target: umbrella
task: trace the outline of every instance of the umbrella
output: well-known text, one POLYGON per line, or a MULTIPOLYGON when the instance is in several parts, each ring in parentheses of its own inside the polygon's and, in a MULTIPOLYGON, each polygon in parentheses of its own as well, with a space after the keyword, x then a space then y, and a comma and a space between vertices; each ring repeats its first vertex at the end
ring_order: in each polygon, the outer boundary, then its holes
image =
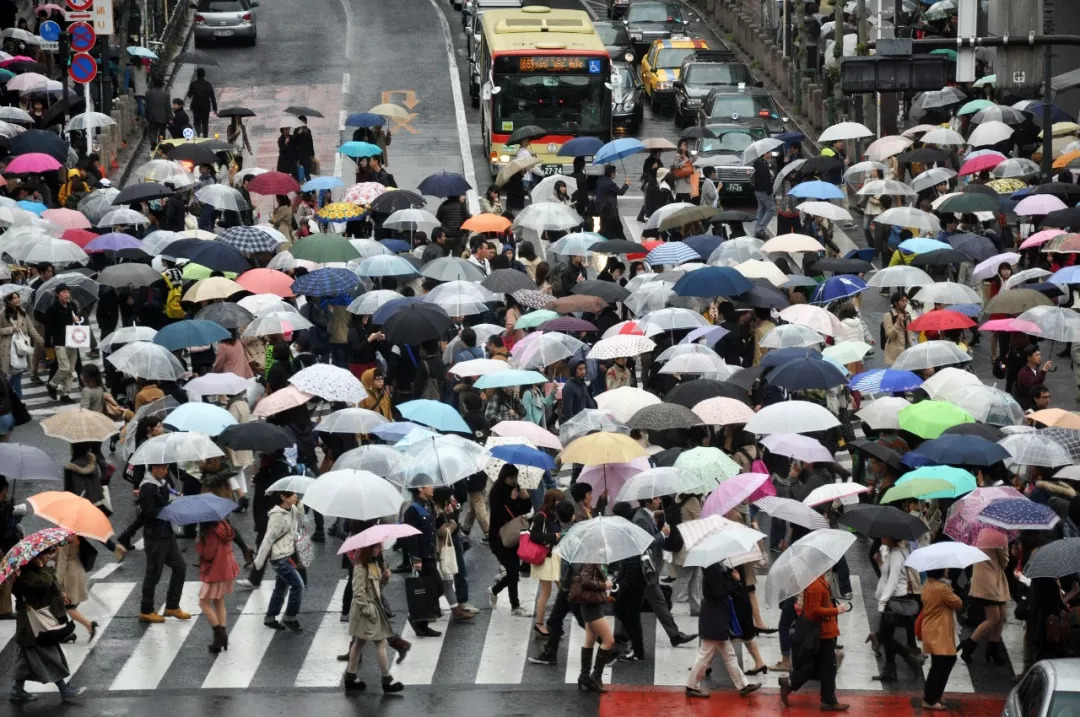
POLYGON ((974 418, 966 411, 946 401, 930 400, 917 403, 904 408, 898 414, 900 428, 923 438, 937 438, 949 427, 962 423, 974 422, 974 418))
POLYGON ((286 334, 313 327, 312 323, 295 311, 283 310, 270 310, 269 312, 257 314, 255 319, 249 324, 242 334, 243 338, 252 338, 260 336, 273 336, 286 334))
POLYGON ((218 496, 212 493, 202 493, 195 495, 187 495, 177 498, 159 512, 158 518, 172 523, 176 525, 188 525, 206 522, 218 522, 228 516, 238 505, 232 501, 218 496))
POLYGON ((383 323, 383 331, 389 344, 418 345, 427 341, 440 339, 453 325, 449 316, 440 308, 433 304, 422 302, 407 305, 398 310, 383 323))
POLYGON ((692 411, 699 416, 705 425, 732 425, 746 423, 753 415, 752 409, 741 401, 725 396, 714 396, 714 397, 703 400, 693 406, 692 411))
POLYGON ((0 585, 12 578, 16 570, 28 564, 33 558, 42 553, 69 542, 76 535, 65 527, 49 527, 30 534, 18 542, 3 556, 3 560, 0 564, 0 585))
POLYGON ((396 516, 401 506, 401 491, 390 482, 366 470, 342 469, 321 474, 308 489, 304 497, 304 504, 326 515, 357 520, 373 520, 387 516, 396 516))
POLYGON ((702 424, 701 419, 690 409, 676 404, 657 403, 643 407, 637 411, 626 423, 633 429, 656 431, 685 429, 702 424))
POLYGON ((289 250, 294 258, 320 263, 346 262, 360 258, 360 254, 350 242, 339 235, 327 234, 314 234, 301 239, 291 246, 289 250))
POLYGON ((362 408, 345 408, 336 411, 326 416, 316 425, 315 430, 326 433, 369 434, 377 427, 389 422, 382 415, 370 410, 362 408))
POLYGON ((793 544, 775 560, 770 568, 766 582, 765 598, 768 604, 778 605, 780 601, 798 594, 837 563, 856 540, 856 536, 848 532, 832 529, 819 529, 805 536, 793 544))
POLYGON ((271 484, 264 492, 265 495, 271 495, 277 492, 287 492, 291 493, 304 494, 313 483, 315 479, 307 476, 295 475, 290 475, 282 478, 271 484))
POLYGON ((496 445, 490 449, 491 456, 507 463, 522 466, 527 466, 549 471, 555 468, 554 458, 532 446, 515 443, 508 443, 500 445, 496 445))
POLYGON ((251 387, 252 379, 243 378, 234 373, 208 373, 187 382, 184 387, 193 400, 199 400, 202 396, 221 395, 231 396, 241 393, 246 393, 251 387))
POLYGON ((1048 530, 1058 523, 1060 518, 1049 506, 1034 502, 1026 498, 1012 498, 994 501, 981 510, 978 516, 978 521, 1007 530, 1048 530))
POLYGON ((843 327, 835 316, 821 307, 807 304, 794 305, 784 309, 780 313, 780 318, 789 323, 798 324, 808 327, 823 335, 830 336, 843 335, 843 327))
POLYGON ((488 213, 482 213, 468 218, 461 226, 461 229, 474 232, 483 233, 500 233, 510 228, 512 221, 505 216, 488 213))
POLYGON ((697 447, 680 452, 674 462, 674 467, 687 469, 696 473, 701 479, 698 492, 703 494, 711 491, 718 485, 740 473, 742 469, 738 464, 719 449, 714 447, 697 447))
POLYGON ((174 190, 164 185, 154 181, 143 181, 128 186, 118 193, 112 200, 111 205, 119 205, 132 204, 171 196, 174 190))
POLYGON ((549 381, 548 377, 538 371, 509 369, 508 370, 486 375, 477 380, 474 385, 477 389, 482 390, 492 388, 502 388, 544 383, 549 381))
POLYGON ((744 427, 747 432, 759 434, 784 433, 811 433, 829 429, 840 424, 833 414, 822 406, 806 401, 786 401, 767 406, 758 411, 744 427))
POLYGON ((390 301, 405 298, 396 291, 388 290, 373 290, 365 293, 353 300, 347 308, 348 312, 360 315, 371 315, 377 312, 390 301))
POLYGON ((585 409, 566 421, 560 423, 559 438, 560 445, 565 446, 576 439, 595 432, 620 433, 628 436, 631 430, 624 422, 619 420, 608 411, 599 409, 585 409))
POLYGON ((497 269, 480 282, 481 286, 493 292, 503 294, 513 294, 519 291, 538 291, 537 285, 526 273, 512 269, 497 269))
POLYGON ((633 357, 653 350, 656 346, 655 342, 643 336, 621 334, 597 341, 587 353, 586 358, 601 360, 611 360, 621 357, 633 357))
POLYGON ((909 514, 893 506, 885 505, 860 505, 847 508, 838 520, 840 524, 851 528, 862 535, 873 538, 892 538, 900 540, 916 540, 930 530, 921 518, 909 514))
POLYGON ((852 482, 839 482, 837 483, 828 483, 812 490, 802 501, 806 505, 814 507, 824 504, 830 504, 835 501, 868 492, 869 488, 860 484, 852 482))
POLYGON ((1022 422, 1025 412, 1013 396, 995 387, 983 385, 964 385, 956 388, 950 385, 944 389, 937 391, 937 396, 967 411, 977 421, 997 426, 1009 426, 1022 422))
POLYGON ((1070 309, 1053 306, 1036 306, 1021 313, 1017 318, 1036 324, 1040 330, 1037 335, 1058 342, 1067 342, 1080 341, 1080 315, 1070 309))
POLYGON ((216 322, 207 320, 196 319, 180 321, 168 324, 153 337, 152 343, 162 346, 171 351, 177 351, 183 349, 214 344, 219 341, 231 338, 231 333, 216 322))
POLYGON ((261 398, 255 406, 252 415, 258 417, 267 417, 304 404, 311 399, 312 395, 299 390, 295 386, 289 385, 261 398))
MULTIPOLYGON (((969 134, 967 144, 972 147, 991 146, 1008 139, 1012 136, 1014 129, 1002 121, 991 120, 982 123, 969 134)), ((981 164, 979 169, 971 170, 971 173, 991 169, 1004 160, 999 160, 988 164, 981 164)), ((960 174, 965 175, 965 166, 976 160, 968 160, 960 170, 960 174)))
POLYGON ((610 303, 614 303, 623 301, 631 294, 625 288, 611 281, 593 280, 579 282, 572 288, 572 293, 594 296, 601 298, 610 303))
POLYGON ((294 281, 290 288, 295 294, 314 297, 337 296, 351 292, 360 282, 360 277, 350 269, 339 267, 328 267, 314 270, 305 274, 294 281))
POLYGON ((920 481, 943 481, 948 484, 948 488, 943 487, 939 490, 920 492, 919 496, 926 499, 947 498, 953 498, 975 490, 976 486, 975 478, 969 471, 949 466, 924 466, 909 472, 897 481, 896 487, 901 487, 909 483, 920 481))
POLYGON ((225 455, 222 451, 206 434, 193 432, 176 432, 163 434, 149 439, 139 446, 129 460, 132 465, 151 465, 194 462, 225 455))
POLYGON ((373 545, 380 545, 389 541, 401 539, 420 534, 419 530, 409 524, 378 524, 366 529, 344 541, 337 554, 341 555, 373 545))
POLYGON ((498 436, 524 438, 539 447, 550 448, 554 450, 562 450, 562 445, 556 436, 543 428, 527 421, 501 421, 491 428, 492 433, 498 436))
POLYGON ((211 436, 218 436, 225 428, 237 424, 237 420, 231 413, 220 406, 201 402, 190 402, 181 405, 167 414, 164 420, 165 424, 179 431, 196 431, 211 436))
POLYGON ((765 436, 760 443, 772 453, 792 458, 809 463, 834 463, 834 457, 820 442, 812 438, 798 434, 790 433, 778 433, 765 436))
POLYGON ((66 491, 47 491, 28 497, 27 501, 34 510, 35 515, 79 535, 103 542, 107 541, 113 533, 113 528, 104 512, 85 498, 66 491))
POLYGON ((953 282, 943 282, 935 283, 931 280, 920 287, 917 297, 918 300, 927 304, 942 304, 949 305, 961 303, 981 303, 983 297, 966 285, 953 282))
POLYGON ((786 521, 814 530, 828 528, 829 524, 821 514, 803 503, 793 499, 770 496, 755 500, 754 505, 764 512, 770 515, 773 519, 786 521))
POLYGON ((989 556, 978 548, 958 542, 941 542, 912 551, 903 564, 918 572, 926 572, 932 570, 952 569, 963 570, 976 563, 989 560, 989 556))
MULTIPOLYGON (((758 541, 765 538, 765 534, 733 521, 727 521, 728 525, 720 529, 715 529, 691 543, 687 542, 689 549, 684 559, 684 566, 706 567, 725 560, 734 560, 738 555, 750 552, 755 553, 755 557, 760 556, 760 552, 757 548, 758 541)), ((680 531, 694 523, 707 521, 688 521, 679 525, 680 531)))
POLYGON ((349 370, 321 363, 304 368, 289 378, 289 382, 300 390, 332 402, 342 402, 350 404, 357 404, 369 395, 359 380, 349 370))
POLYGON ((216 442, 221 446, 232 450, 253 450, 268 453, 292 446, 296 443, 296 438, 290 430, 268 423, 260 421, 251 421, 226 427, 216 438, 216 442))
POLYGON ((621 487, 615 502, 645 500, 656 497, 681 493, 688 493, 696 490, 700 482, 700 476, 688 470, 670 467, 657 467, 645 470, 629 478, 621 487))
POLYGON ((767 382, 790 391, 802 391, 816 389, 824 390, 847 383, 844 374, 839 368, 827 361, 811 359, 796 359, 780 366, 771 372, 767 378, 767 382))
POLYGON ((1053 301, 1043 294, 1032 289, 1018 288, 1000 292, 985 305, 985 313, 992 314, 1004 314, 1014 316, 1021 315, 1036 307, 1053 307, 1053 301))
MULTIPOLYGON (((750 291, 755 287, 750 280, 743 276, 733 267, 719 266, 707 266, 687 273, 675 283, 671 290, 678 296, 713 298, 719 296, 725 296, 730 297, 750 291)), ((650 256, 659 251, 662 247, 650 251, 650 256)), ((663 246, 673 246, 669 244, 663 246)))
POLYGON ((598 408, 608 411, 620 421, 629 421, 637 412, 646 407, 661 404, 660 399, 653 394, 637 387, 624 386, 613 390, 604 392, 597 396, 597 402, 598 408))
POLYGON ((351 267, 351 271, 361 277, 373 278, 378 277, 405 277, 414 276, 419 273, 414 265, 402 256, 385 254, 366 257, 351 267))
POLYGON ((908 330, 917 332, 928 331, 942 332, 951 330, 972 328, 976 325, 974 321, 960 313, 944 309, 930 311, 918 317, 908 325, 908 330))
POLYGON ((637 139, 629 138, 619 138, 607 143, 595 153, 593 164, 598 165, 608 164, 620 159, 642 152, 646 151, 645 145, 637 139))
POLYGON ((603 147, 603 141, 595 137, 575 137, 562 145, 559 149, 557 155, 560 156, 582 157, 594 155, 603 147))
POLYGON ((567 443, 560 456, 563 463, 578 463, 585 466, 590 466, 608 463, 623 463, 647 454, 638 442, 625 435, 617 433, 594 433, 579 437, 567 443))
POLYGON ((490 456, 481 446, 459 437, 428 435, 415 431, 397 444, 407 443, 408 456, 403 464, 389 478, 407 487, 436 486, 449 486, 470 476, 483 469, 490 456))
POLYGON ((550 202, 531 203, 516 215, 513 222, 514 228, 529 229, 536 232, 553 231, 566 231, 583 224, 584 220, 572 209, 560 203, 550 202))
POLYGON ((705 517, 712 515, 723 516, 745 501, 767 482, 769 481, 769 475, 764 473, 742 473, 726 480, 711 492, 703 505, 701 515, 705 517))
POLYGON ((906 399, 895 397, 881 397, 863 406, 856 414, 861 420, 875 430, 899 430, 898 415, 899 411, 909 405, 906 399))
POLYGON ((58 465, 46 454, 40 449, 32 446, 14 443, 1 443, 0 448, 0 465, 3 465, 3 475, 10 479, 21 480, 62 480, 62 474, 58 465))
POLYGON ((394 472, 401 459, 401 453, 389 445, 367 444, 345 452, 334 462, 333 470, 354 469, 369 471, 378 475, 387 476, 394 472))
POLYGON ((173 258, 184 258, 215 271, 242 273, 251 268, 247 259, 234 248, 224 243, 215 241, 208 241, 192 238, 187 238, 169 243, 162 253, 173 258))
POLYGON ((292 176, 280 171, 271 171, 260 174, 249 181, 247 187, 249 192, 264 195, 285 195, 299 192, 301 188, 299 183, 292 176))
POLYGON ((463 175, 453 172, 440 171, 425 178, 418 186, 418 190, 421 194, 439 197, 456 197, 466 195, 472 188, 463 175))
POLYGON ((423 297, 423 301, 436 305, 442 309, 450 316, 464 316, 483 313, 489 310, 488 303, 499 302, 501 297, 488 291, 478 284, 471 281, 454 280, 438 285, 423 297))
POLYGON ((524 329, 535 328, 551 320, 559 318, 558 313, 544 309, 538 309, 523 315, 517 320, 515 325, 517 329, 524 329))
POLYGON ((601 516, 574 524, 563 536, 555 550, 562 559, 570 563, 590 563, 607 564, 634 557, 639 557, 649 548, 653 541, 653 536, 628 520, 615 516, 601 516))
POLYGON ((106 359, 120 372, 136 378, 170 381, 178 380, 185 370, 177 358, 165 347, 157 343, 138 341, 127 344, 116 351, 107 355, 106 359))
POLYGON ((839 140, 857 139, 861 138, 870 137, 874 135, 873 131, 861 124, 856 122, 842 122, 826 128, 821 134, 818 139, 819 144, 830 143, 839 140))
POLYGON ((908 288, 916 286, 925 287, 919 289, 922 291, 934 285, 933 280, 927 273, 916 267, 905 265, 899 265, 891 267, 887 267, 878 271, 866 282, 868 287, 895 288, 908 288))
POLYGON ((1024 575, 1031 579, 1040 578, 1061 578, 1080 572, 1080 538, 1065 538, 1050 542, 1038 548, 1028 560, 1023 571, 1024 575))
MULTIPOLYGON (((478 282, 485 278, 483 270, 477 265, 460 258, 460 257, 438 257, 424 265, 421 271, 422 276, 441 282, 463 281, 472 282, 478 282)), ((493 301, 498 299, 488 299, 493 301)))
POLYGON ((274 253, 278 247, 278 242, 271 236, 257 227, 247 226, 234 226, 226 230, 217 240, 229 245, 242 254, 246 255, 261 252, 274 253))
POLYGON ((1029 466, 1058 467, 1068 465, 1074 462, 1065 447, 1060 443, 1041 432, 1036 434, 1018 434, 1008 435, 997 443, 1011 454, 1006 464, 1018 466, 1029 466))
POLYGON ((436 401, 425 399, 416 399, 399 404, 398 409, 403 418, 425 426, 429 426, 440 431, 462 433, 471 435, 472 431, 458 413, 452 406, 436 401))
POLYGON ((896 370, 903 370, 916 371, 928 368, 935 368, 951 364, 968 363, 972 358, 951 341, 931 340, 908 348, 901 352, 894 361, 892 368, 896 370))
POLYGON ((413 192, 400 189, 389 191, 382 185, 377 183, 368 182, 355 185, 347 191, 343 198, 344 201, 355 201, 353 191, 370 196, 375 193, 379 192, 366 202, 357 202, 367 204, 372 212, 390 214, 396 211, 409 208, 423 208, 426 203, 422 196, 413 192))
POLYGON ((989 466, 999 461, 1007 460, 1010 456, 1009 451, 997 444, 982 437, 946 434, 932 440, 925 441, 913 451, 939 465, 964 465, 989 466))
POLYGON ((1034 423, 1040 423, 1046 426, 1053 426, 1070 429, 1080 429, 1080 416, 1074 413, 1069 412, 1059 408, 1051 408, 1037 411, 1027 414, 1027 417, 1034 423))

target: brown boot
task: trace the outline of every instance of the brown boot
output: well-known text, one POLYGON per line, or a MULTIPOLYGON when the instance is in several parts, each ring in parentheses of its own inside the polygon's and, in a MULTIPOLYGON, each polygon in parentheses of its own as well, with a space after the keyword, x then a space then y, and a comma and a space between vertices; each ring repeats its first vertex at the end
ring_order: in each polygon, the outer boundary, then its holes
POLYGON ((467 611, 459 605, 458 605, 451 609, 452 622, 460 622, 474 619, 476 615, 467 611))
POLYGON ((410 642, 405 640, 397 635, 392 635, 388 640, 388 645, 395 650, 398 654, 396 661, 397 664, 402 663, 412 646, 410 642))

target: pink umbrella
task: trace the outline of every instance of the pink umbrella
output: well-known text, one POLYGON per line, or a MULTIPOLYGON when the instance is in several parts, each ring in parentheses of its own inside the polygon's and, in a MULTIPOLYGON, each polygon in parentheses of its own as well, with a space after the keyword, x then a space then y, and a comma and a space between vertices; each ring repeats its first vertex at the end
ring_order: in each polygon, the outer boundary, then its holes
POLYGON ((51 156, 43 153, 29 153, 18 156, 9 163, 6 170, 8 174, 38 174, 57 170, 61 168, 61 163, 51 156))
POLYGON ((770 475, 761 473, 742 473, 724 481, 708 495, 702 509, 702 517, 713 515, 723 516, 747 499, 769 480, 770 475))
POLYGON ((535 331, 528 334, 514 344, 510 351, 511 356, 518 357, 522 356, 524 351, 530 344, 538 339, 541 336, 546 332, 540 331, 535 331))
POLYGON ((1032 194, 1022 199, 1013 210, 1016 215, 1021 216, 1044 215, 1057 210, 1066 209, 1067 205, 1057 196, 1049 194, 1032 194))
POLYGON ((994 331, 1023 333, 1038 336, 1041 331, 1040 327, 1033 322, 1017 318, 1008 318, 1004 319, 996 319, 987 321, 979 327, 979 331, 994 331))
POLYGON ((491 433, 505 437, 514 437, 526 439, 538 447, 562 450, 563 447, 557 436, 540 426, 528 421, 501 421, 491 428, 491 433))
MULTIPOLYGON (((1060 229, 1046 229, 1031 235, 1020 245, 1020 249, 1026 249, 1040 246, 1045 243, 1058 236, 1065 234, 1066 232, 1060 229)), ((1053 196, 1051 195, 1037 195, 1040 196, 1053 196)))
POLYGON ((66 230, 71 229, 90 229, 92 225, 88 219, 80 212, 76 210, 65 208, 46 209, 42 215, 43 218, 50 221, 66 230))
POLYGON ((960 176, 973 174, 977 174, 983 171, 989 171, 1005 160, 1003 156, 996 154, 986 154, 967 160, 961 167, 959 171, 960 176))
POLYGON ((996 547, 996 546, 978 546, 981 533, 997 532, 1006 537, 1004 543, 1019 536, 1018 531, 1004 531, 988 526, 977 519, 982 510, 988 505, 996 500, 1022 498, 1022 494, 1008 486, 978 488, 956 502, 949 510, 944 529, 946 535, 958 541, 979 547, 996 547))
POLYGON ((7 60, 0 61, 0 67, 6 67, 12 64, 19 62, 36 62, 33 58, 22 55, 17 55, 7 60))
POLYGON ((610 496, 616 496, 626 480, 638 473, 648 469, 650 465, 646 457, 639 457, 625 463, 612 463, 585 467, 577 480, 585 482, 594 487, 591 504, 595 507, 601 496, 605 491, 610 496))
POLYGON ((378 524, 348 538, 336 553, 340 555, 369 546, 383 543, 388 540, 402 538, 420 534, 419 530, 409 524, 378 524))
POLYGON ((314 395, 301 391, 294 386, 290 385, 260 399, 252 414, 257 417, 266 417, 302 405, 311 399, 314 395))

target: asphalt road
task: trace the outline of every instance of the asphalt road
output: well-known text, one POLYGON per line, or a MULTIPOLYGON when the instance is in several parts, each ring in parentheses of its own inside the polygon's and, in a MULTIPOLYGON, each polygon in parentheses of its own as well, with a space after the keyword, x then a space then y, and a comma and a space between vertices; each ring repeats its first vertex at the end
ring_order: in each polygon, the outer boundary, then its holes
MULTIPOLYGON (((466 556, 472 602, 482 610, 472 624, 434 624, 444 637, 417 641, 405 664, 393 667, 395 676, 410 685, 400 697, 384 698, 376 692, 346 699, 338 689, 346 631, 337 618, 345 575, 335 554, 339 542, 332 539, 317 547, 300 619, 306 631, 299 635, 269 632, 261 624, 269 585, 253 593, 237 592, 228 599, 231 647, 215 659, 205 651, 211 632, 202 619, 146 626, 136 620, 143 559, 138 551, 117 567, 106 553, 98 557, 92 599, 82 607, 102 624, 97 640, 88 646, 84 634, 66 650, 78 683, 90 689, 83 707, 64 708, 72 714, 147 715, 152 713, 266 715, 316 711, 329 717, 357 711, 390 716, 419 711, 497 716, 542 712, 553 715, 587 714, 597 709, 595 697, 579 694, 573 685, 581 633, 575 625, 563 645, 558 668, 530 665, 524 658, 539 646, 530 636, 530 619, 510 617, 505 592, 495 610, 489 609, 485 593, 494 578, 496 563, 480 540, 466 556)), ((389 168, 402 187, 412 187, 438 168, 472 174, 482 190, 489 180, 479 138, 478 113, 468 105, 465 57, 458 14, 440 0, 414 0, 408 3, 323 2, 315 12, 309 4, 279 0, 260 7, 258 46, 209 48, 220 64, 208 71, 222 106, 245 105, 259 114, 247 122, 255 156, 246 162, 273 169, 276 159, 277 118, 287 104, 311 105, 326 116, 310 120, 324 173, 335 172, 349 183, 353 169, 336 155, 343 115, 387 100, 408 107, 416 116, 395 130, 389 168), (460 77, 450 75, 445 29, 449 29, 460 77)), ((695 654, 691 646, 672 650, 651 615, 644 615, 648 661, 614 666, 611 680, 623 691, 603 699, 599 712, 645 714, 682 710, 683 697, 678 692, 695 654), (662 690, 657 696, 635 698, 641 686, 662 690)), ((842 692, 866 691, 858 707, 905 715, 920 680, 901 666, 900 681, 886 690, 870 679, 877 666, 863 639, 874 620, 874 579, 862 547, 849 554, 856 581, 855 611, 841 622, 847 656, 839 681, 842 692)), ((994 714, 1020 665, 1018 625, 1010 623, 1006 635, 1012 666, 959 665, 949 689, 965 695, 964 714, 994 714)), ((66 460, 67 444, 43 437, 36 423, 16 429, 13 440, 40 446, 60 462, 66 460)), ((0 622, 0 680, 9 680, 15 654, 9 622, 0 622)), ((133 518, 133 504, 121 480, 113 484, 114 524, 121 527, 133 518)), ((768 689, 747 702, 760 715, 777 709, 775 672, 761 680, 768 689)), ((647 108, 641 136, 677 137, 670 117, 653 117, 647 108)), ((388 591, 397 611, 393 624, 408 638, 401 581, 395 577, 388 591)), ((42 715, 55 713, 55 694, 47 694, 36 704, 13 708, 10 714, 42 715)), ((183 606, 195 612, 198 585, 196 568, 188 566, 183 606)), ((871 292, 863 301, 867 322, 875 328, 884 304, 871 292)), ((780 658, 777 638, 765 637, 758 642, 770 664, 780 658)), ((684 603, 675 605, 681 628, 694 633, 696 625, 684 603)), ((30 482, 17 485, 18 497, 58 486, 30 482)), ((378 677, 369 651, 360 675, 374 685, 378 677)), ((249 515, 239 515, 234 524, 250 539, 253 533, 249 515)), ((522 580, 522 603, 530 606, 536 582, 522 580)), ((634 191, 622 210, 630 219, 637 212, 634 191)), ((718 668, 712 687, 723 690, 728 680, 718 668)), ((225 121, 213 120, 212 131, 224 134, 225 121)), ((42 399, 35 409, 46 413, 54 404, 42 399)), ((766 622, 776 624, 775 611, 766 610, 766 622)), ((180 94, 187 81, 185 74, 173 92, 180 94)), ((193 541, 180 541, 189 557, 193 541)), ((559 0, 560 6, 577 7, 572 0, 559 0)), ((803 701, 817 712, 810 694, 803 701)), ((716 709, 703 704, 694 714, 716 709)), ((731 704, 717 697, 711 705, 731 704)))

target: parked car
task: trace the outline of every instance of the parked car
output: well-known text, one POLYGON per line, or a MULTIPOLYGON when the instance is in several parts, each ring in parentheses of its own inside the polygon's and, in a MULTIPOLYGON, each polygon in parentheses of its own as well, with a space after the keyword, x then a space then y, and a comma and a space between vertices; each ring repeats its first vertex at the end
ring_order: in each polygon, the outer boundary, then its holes
POLYGON ((706 40, 699 38, 693 39, 669 39, 655 40, 641 63, 641 76, 646 96, 649 98, 651 108, 656 112, 662 106, 670 106, 675 97, 674 82, 679 79, 679 73, 684 59, 698 51, 709 49, 706 40))
POLYGON ((685 31, 688 21, 684 20, 678 5, 672 2, 658 2, 651 0, 639 0, 631 4, 623 21, 635 50, 636 56, 641 57, 656 39, 668 39, 685 31))
POLYGON ((257 31, 255 10, 259 5, 258 0, 198 0, 190 5, 195 10, 193 35, 195 46, 199 47, 211 41, 238 39, 253 47, 257 41, 257 31))
POLYGON ((762 121, 748 124, 721 123, 704 125, 713 136, 699 139, 692 143, 691 150, 696 156, 695 167, 712 166, 716 168, 716 180, 724 185, 720 188, 720 197, 731 196, 749 198, 753 197, 753 166, 743 164, 742 158, 743 152, 752 142, 769 137, 768 132, 762 121))
POLYGON ((604 43, 613 61, 619 61, 634 62, 633 46, 626 29, 622 22, 608 21, 594 21, 593 25, 601 39, 604 43))
POLYGON ((1074 717, 1080 714, 1080 658, 1042 660, 1033 665, 1009 693, 1001 717, 1074 717))
POLYGON ((738 88, 713 88, 708 94, 698 114, 698 124, 703 125, 718 122, 739 122, 764 121, 770 135, 781 134, 787 130, 788 117, 782 115, 781 110, 775 101, 765 89, 748 87, 738 88))
POLYGON ((636 134, 640 128, 643 117, 643 91, 641 81, 632 65, 621 62, 612 62, 612 122, 613 128, 622 127, 630 134, 636 134))
POLYGON ((748 67, 743 63, 735 61, 734 55, 727 51, 710 51, 697 51, 683 60, 678 77, 674 82, 675 126, 680 129, 694 123, 697 118, 697 113, 710 91, 716 87, 736 87, 740 85, 750 85, 755 83, 748 67))

